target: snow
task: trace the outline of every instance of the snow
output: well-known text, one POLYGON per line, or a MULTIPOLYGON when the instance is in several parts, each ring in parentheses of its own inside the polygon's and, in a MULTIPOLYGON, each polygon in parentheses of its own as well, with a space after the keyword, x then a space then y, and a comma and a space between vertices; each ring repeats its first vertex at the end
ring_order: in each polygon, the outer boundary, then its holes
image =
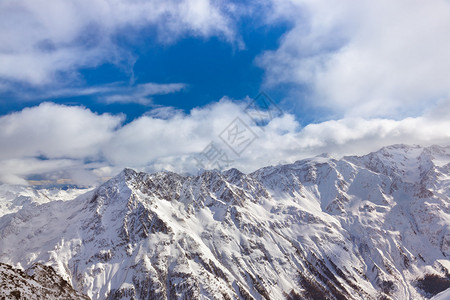
POLYGON ((168 172, 151 174, 137 173, 129 169, 94 190, 59 191, 0 185, 0 237, 8 243, 0 243, 0 262, 27 268, 37 261, 50 265, 76 288, 94 299, 105 299, 114 293, 117 298, 128 299, 150 292, 163 299, 176 296, 197 299, 227 296, 237 300, 244 290, 257 300, 267 295, 271 299, 282 299, 292 291, 303 296, 304 290, 299 283, 300 274, 325 291, 340 291, 348 299, 365 299, 379 297, 383 282, 391 297, 397 299, 424 299, 424 293, 415 287, 414 282, 428 273, 445 275, 444 270, 450 270, 450 264, 447 258, 450 254, 450 169, 445 162, 450 160, 450 147, 393 145, 361 157, 352 156, 338 160, 325 155, 285 165, 263 168, 251 174, 244 174, 235 169, 224 172, 204 171, 197 176, 183 176, 168 172))
POLYGON ((92 190, 92 188, 80 188, 60 189, 56 188, 50 189, 37 189, 31 186, 24 186, 4 184, 0 184, 0 216, 16 212, 25 206, 30 205, 42 204, 58 200, 67 201, 72 200, 78 196, 92 190))
POLYGON ((449 300, 450 298, 450 288, 442 292, 431 298, 431 300, 449 300))

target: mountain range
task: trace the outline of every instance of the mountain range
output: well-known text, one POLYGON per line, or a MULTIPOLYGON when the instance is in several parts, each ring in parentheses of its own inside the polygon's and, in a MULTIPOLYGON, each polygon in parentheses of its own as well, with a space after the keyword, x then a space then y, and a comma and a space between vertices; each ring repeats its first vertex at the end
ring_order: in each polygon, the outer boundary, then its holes
POLYGON ((144 173, 128 169, 96 188, 59 190, 7 185, 0 185, 0 298, 13 299, 35 294, 38 299, 168 299, 428 299, 450 287, 450 147, 393 145, 363 156, 346 156, 338 160, 325 154, 289 164, 265 167, 247 175, 234 168, 226 171, 203 171, 197 175, 180 175, 172 172, 144 173))

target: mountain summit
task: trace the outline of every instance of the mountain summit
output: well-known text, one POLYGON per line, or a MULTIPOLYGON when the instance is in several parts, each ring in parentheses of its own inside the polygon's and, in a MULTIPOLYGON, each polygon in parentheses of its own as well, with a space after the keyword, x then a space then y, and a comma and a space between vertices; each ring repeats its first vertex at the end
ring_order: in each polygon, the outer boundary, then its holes
POLYGON ((286 165, 266 167, 249 174, 233 169, 224 172, 206 171, 197 176, 184 176, 169 172, 148 174, 126 169, 117 176, 97 188, 70 200, 41 203, 33 200, 32 192, 29 201, 17 201, 22 195, 15 188, 16 196, 2 197, 3 206, 8 207, 14 204, 16 208, 0 217, 0 262, 25 270, 39 263, 51 267, 78 292, 88 295, 92 299, 418 299, 429 298, 450 286, 450 147, 433 146, 429 147, 394 145, 363 156, 348 156, 339 160, 323 155, 286 165))

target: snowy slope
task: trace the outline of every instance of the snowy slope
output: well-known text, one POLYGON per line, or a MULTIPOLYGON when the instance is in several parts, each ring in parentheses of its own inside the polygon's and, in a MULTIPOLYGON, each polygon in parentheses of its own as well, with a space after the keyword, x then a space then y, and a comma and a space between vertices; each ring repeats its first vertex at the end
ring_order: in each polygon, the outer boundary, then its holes
POLYGON ((206 171, 198 176, 183 176, 168 172, 151 174, 137 173, 128 169, 96 189, 70 200, 20 206, 19 210, 0 217, 0 261, 25 269, 38 262, 51 266, 77 290, 95 299, 295 299, 423 299, 449 285, 450 225, 450 148, 435 146, 424 148, 416 146, 395 145, 361 157, 346 157, 340 160, 325 156, 299 161, 293 164, 263 168, 251 174, 244 174, 235 169, 222 172, 206 171))
POLYGON ((450 298, 450 289, 448 289, 440 293, 432 298, 430 299, 435 300, 449 300, 450 298))
POLYGON ((85 193, 92 188, 79 188, 61 189, 57 188, 45 189, 39 189, 28 186, 24 186, 4 184, 0 184, 0 216, 7 214, 16 212, 24 206, 31 205, 37 205, 57 200, 72 200, 77 196, 85 193))

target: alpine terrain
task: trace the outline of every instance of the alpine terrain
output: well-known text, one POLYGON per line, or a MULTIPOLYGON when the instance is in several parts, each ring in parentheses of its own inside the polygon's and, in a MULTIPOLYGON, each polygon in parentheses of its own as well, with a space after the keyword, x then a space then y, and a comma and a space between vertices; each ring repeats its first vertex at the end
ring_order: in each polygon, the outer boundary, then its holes
POLYGON ((443 298, 450 283, 450 147, 393 145, 364 156, 350 156, 338 159, 323 155, 289 164, 265 167, 247 175, 234 168, 226 171, 204 171, 196 176, 180 175, 169 172, 146 174, 127 169, 95 189, 59 191, 4 185, 0 186, 0 297, 7 299, 160 299, 426 299, 438 294, 443 298))

